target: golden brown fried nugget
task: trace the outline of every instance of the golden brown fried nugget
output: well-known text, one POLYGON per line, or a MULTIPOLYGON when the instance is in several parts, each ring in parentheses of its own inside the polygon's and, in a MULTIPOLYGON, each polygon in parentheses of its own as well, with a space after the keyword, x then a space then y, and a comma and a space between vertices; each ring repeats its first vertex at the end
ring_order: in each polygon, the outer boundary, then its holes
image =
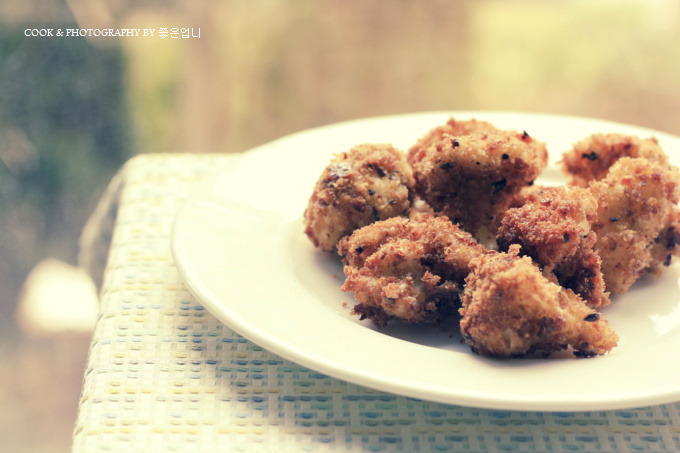
POLYGON ((600 257, 593 250, 597 238, 590 225, 595 221, 597 214, 597 202, 587 189, 575 187, 560 186, 558 187, 533 187, 523 193, 524 203, 521 207, 509 209, 505 214, 498 232, 497 241, 500 250, 507 251, 512 244, 519 244, 521 248, 520 254, 531 257, 539 266, 548 278, 554 280, 564 287, 572 290, 594 308, 610 304, 609 296, 606 292, 602 274, 600 257))
POLYGON ((500 217, 510 206, 516 194, 524 187, 531 184, 547 163, 547 152, 544 144, 534 140, 525 132, 500 131, 493 133, 477 133, 456 137, 445 134, 441 140, 408 156, 413 169, 415 181, 414 192, 421 197, 438 213, 446 216, 466 230, 477 236, 484 229, 494 233, 498 226, 500 217))
POLYGON ((480 256, 471 262, 472 271, 466 279, 466 287, 462 297, 461 320, 461 332, 474 353, 494 357, 519 357, 539 355, 546 356, 553 352, 564 350, 571 346, 575 355, 589 357, 610 351, 618 343, 618 336, 608 325, 605 319, 570 290, 566 290, 546 279, 529 257, 517 258, 519 246, 513 245, 508 253, 497 253, 480 256))
POLYGON ((655 138, 644 139, 634 136, 615 133, 605 134, 599 133, 591 136, 575 144, 571 151, 564 154, 561 162, 563 169, 571 178, 571 184, 580 186, 587 187, 590 181, 595 181, 603 179, 612 165, 621 157, 645 158, 664 166, 668 166, 668 159, 655 138))
POLYGON ((315 186, 304 215, 305 232, 315 246, 327 251, 334 251, 339 240, 350 234, 356 229, 378 220, 407 214, 410 206, 410 188, 413 184, 412 170, 401 152, 390 145, 384 144, 363 144, 335 156, 329 166, 325 168, 315 186))
POLYGON ((337 251, 344 256, 344 271, 347 278, 341 290, 353 293, 358 303, 353 312, 362 318, 370 318, 376 326, 381 327, 392 317, 410 323, 434 322, 457 309, 463 281, 469 271, 469 263, 472 258, 488 252, 467 233, 461 230, 444 217, 435 217, 430 214, 417 214, 410 218, 393 218, 366 226, 340 241, 337 251))
POLYGON ((678 230, 679 221, 676 205, 680 197, 680 175, 675 168, 662 167, 644 158, 631 158, 625 157, 618 160, 610 169, 606 177, 600 181, 591 183, 590 190, 598 202, 597 221, 591 226, 597 235, 595 248, 602 260, 602 270, 607 290, 616 293, 624 293, 648 269, 657 270, 662 264, 669 265, 671 255, 677 255, 679 239, 678 230))
POLYGON ((410 163, 414 161, 412 157, 416 154, 427 149, 437 142, 442 141, 445 135, 455 137, 467 135, 477 132, 488 133, 498 132, 499 130, 493 125, 487 122, 474 119, 466 120, 457 120, 451 117, 445 124, 436 127, 429 131, 426 135, 422 137, 408 150, 407 157, 410 163))

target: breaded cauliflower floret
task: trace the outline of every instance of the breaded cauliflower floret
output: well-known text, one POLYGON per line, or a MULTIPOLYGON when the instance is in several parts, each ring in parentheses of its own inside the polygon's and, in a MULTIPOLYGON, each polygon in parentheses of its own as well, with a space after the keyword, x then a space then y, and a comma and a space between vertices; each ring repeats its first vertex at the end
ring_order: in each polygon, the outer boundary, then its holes
POLYGON ((595 248, 602 260, 602 270, 607 290, 616 293, 625 293, 636 280, 648 269, 657 270, 662 264, 669 265, 671 256, 679 254, 678 215, 676 204, 680 198, 680 175, 676 168, 668 169, 643 158, 631 158, 625 157, 618 160, 610 169, 606 177, 600 181, 591 183, 590 190, 598 202, 597 221, 591 226, 597 235, 595 248))
POLYGON ((655 138, 644 139, 634 136, 616 133, 605 134, 599 133, 591 136, 575 144, 572 149, 564 154, 561 162, 564 172, 571 177, 571 184, 584 187, 588 186, 589 182, 603 179, 607 174, 610 167, 621 157, 644 158, 666 167, 668 166, 668 159, 655 138))
POLYGON ((347 278, 341 290, 353 293, 358 303, 353 312, 363 318, 370 318, 376 326, 381 327, 391 318, 397 318, 408 323, 434 322, 457 309, 463 281, 469 271, 470 259, 488 252, 467 233, 461 230, 444 217, 435 217, 429 214, 417 214, 410 218, 393 218, 365 226, 339 242, 338 251, 344 258, 344 271, 347 278))
POLYGON ((431 146, 437 142, 442 141, 445 135, 455 137, 463 136, 478 132, 485 133, 492 133, 500 131, 495 126, 488 122, 473 119, 467 120, 457 120, 451 117, 445 124, 435 127, 422 137, 408 150, 407 157, 409 162, 413 162, 413 156, 421 151, 427 150, 431 146))
POLYGON ((511 204, 515 195, 524 187, 531 184, 547 163, 547 152, 544 144, 534 140, 525 132, 500 131, 493 133, 477 133, 456 137, 444 134, 443 138, 429 147, 409 155, 409 161, 413 168, 415 181, 414 192, 428 203, 436 212, 447 216, 455 223, 478 237, 486 230, 495 234, 501 215, 511 204))
POLYGON ((566 290, 546 279, 529 257, 517 257, 519 246, 513 245, 508 253, 498 253, 483 255, 471 262, 472 271, 467 278, 465 290, 462 297, 461 320, 461 331, 464 338, 474 352, 481 355, 496 357, 546 356, 553 352, 564 350, 571 346, 575 355, 587 357, 602 354, 611 350, 618 343, 618 336, 608 325, 605 319, 570 290, 566 290))
POLYGON ((509 209, 505 214, 498 232, 497 241, 500 250, 507 251, 512 244, 519 244, 521 248, 520 254, 531 257, 543 271, 544 275, 564 287, 572 290, 594 308, 610 304, 609 295, 605 291, 600 258, 593 250, 597 235, 591 231, 591 224, 595 221, 597 214, 597 202, 587 189, 575 187, 560 186, 558 187, 533 187, 523 193, 524 203, 521 207, 509 209))
POLYGON ((410 188, 413 184, 412 172, 403 154, 392 146, 385 144, 364 144, 354 147, 350 151, 337 154, 323 171, 314 188, 304 215, 305 233, 315 245, 326 251, 335 251, 338 241, 358 228, 379 220, 402 215, 407 215, 410 207, 410 188))

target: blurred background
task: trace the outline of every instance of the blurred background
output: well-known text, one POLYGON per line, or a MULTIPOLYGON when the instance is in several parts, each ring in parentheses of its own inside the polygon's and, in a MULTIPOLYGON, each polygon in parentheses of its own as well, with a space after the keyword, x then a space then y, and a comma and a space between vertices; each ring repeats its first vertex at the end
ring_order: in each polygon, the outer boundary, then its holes
POLYGON ((680 2, 675 0, 579 1, 311 0, 137 1, 129 0, 0 0, 0 325, 0 438, 7 452, 69 452, 84 366, 97 310, 96 290, 77 265, 78 236, 110 179, 125 161, 138 153, 238 153, 281 136, 310 127, 359 117, 432 110, 506 110, 581 115, 637 124, 680 135, 680 2), (23 36, 26 28, 175 28, 192 28, 189 38, 134 37, 104 38, 23 36))

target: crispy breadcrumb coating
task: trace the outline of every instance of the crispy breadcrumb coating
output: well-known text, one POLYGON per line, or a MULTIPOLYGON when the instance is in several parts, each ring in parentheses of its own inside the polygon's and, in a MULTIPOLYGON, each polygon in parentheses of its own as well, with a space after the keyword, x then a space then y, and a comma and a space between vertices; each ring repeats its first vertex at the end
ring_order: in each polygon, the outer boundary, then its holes
POLYGON ((602 270, 607 290, 616 293, 624 293, 648 269, 655 270, 661 266, 670 264, 671 256, 679 254, 678 213, 676 205, 680 197, 680 175, 676 168, 669 169, 646 159, 625 157, 618 160, 610 169, 606 177, 600 181, 591 183, 590 190, 598 202, 597 221, 591 226, 597 235, 595 248, 602 260, 602 270))
POLYGON ((629 135, 614 133, 606 134, 598 133, 591 136, 575 144, 571 150, 564 154, 561 162, 564 172, 571 177, 570 184, 587 187, 590 181, 595 181, 603 179, 612 165, 621 157, 645 158, 664 166, 668 166, 668 159, 655 138, 645 139, 629 135))
POLYGON ((315 245, 326 251, 334 251, 339 240, 361 227, 382 219, 408 214, 411 199, 410 190, 414 182, 411 169, 402 152, 387 144, 364 144, 354 147, 350 151, 337 154, 323 171, 314 188, 304 215, 305 233, 315 245))
POLYGON ((461 334, 474 353, 494 357, 535 357, 569 349, 577 356, 588 357, 604 354, 616 346, 619 338, 597 309, 610 303, 609 292, 624 293, 645 271, 656 273, 680 253, 680 174, 655 140, 620 134, 595 134, 575 144, 560 162, 571 183, 565 187, 533 187, 533 182, 548 163, 547 147, 524 132, 500 130, 486 121, 451 119, 420 138, 405 154, 387 144, 363 144, 336 155, 317 181, 304 214, 305 232, 314 245, 326 251, 336 250, 342 256, 346 279, 341 290, 353 293, 357 301, 352 313, 380 328, 392 319, 408 323, 434 323, 459 313, 461 334), (489 250, 476 241, 495 234, 499 251, 489 250))
POLYGON ((347 278, 341 290, 353 293, 358 303, 353 311, 363 319, 369 317, 377 327, 383 327, 390 318, 397 318, 408 323, 434 322, 457 309, 463 281, 469 272, 469 263, 472 258, 488 252, 470 236, 445 218, 424 213, 408 218, 397 217, 373 223, 358 230, 338 243, 338 253, 344 256, 344 271, 347 278))
POLYGON ((575 187, 561 186, 557 187, 533 187, 523 193, 524 203, 521 207, 509 209, 505 214, 498 232, 497 241, 500 250, 507 251, 512 244, 520 244, 521 254, 531 257, 543 271, 544 275, 564 287, 572 290, 594 308, 610 304, 609 295, 605 291, 600 258, 593 250, 597 235, 591 231, 591 225, 597 217, 597 202, 587 189, 575 187))
POLYGON ((655 240, 650 250, 652 259, 648 270, 655 274, 659 273, 662 266, 669 266, 672 262, 672 258, 680 255, 680 211, 675 205, 671 211, 666 225, 662 228, 660 233, 655 240))
POLYGON ((409 161, 413 168, 415 181, 414 192, 421 197, 438 213, 446 216, 477 237, 484 228, 494 233, 499 224, 500 216, 511 204, 515 195, 524 187, 531 184, 547 164, 547 151, 544 144, 536 141, 525 132, 498 131, 493 133, 482 133, 476 132, 456 137, 444 134, 442 139, 409 155, 409 161))
POLYGON ((590 307, 570 290, 566 290, 546 279, 529 257, 517 257, 519 246, 513 245, 508 253, 498 253, 482 255, 471 261, 471 272, 467 278, 460 311, 462 318, 460 323, 463 336, 470 347, 477 354, 494 357, 546 356, 553 352, 564 350, 570 346, 576 356, 590 357, 610 351, 618 343, 618 336, 608 325, 603 316, 590 307))
POLYGON ((490 123, 484 121, 480 121, 476 119, 464 120, 457 120, 451 117, 445 124, 435 127, 417 141, 408 151, 407 158, 410 163, 414 161, 414 155, 427 149, 434 144, 443 140, 444 136, 448 136, 457 137, 471 134, 476 132, 487 133, 492 133, 500 131, 495 126, 490 123))

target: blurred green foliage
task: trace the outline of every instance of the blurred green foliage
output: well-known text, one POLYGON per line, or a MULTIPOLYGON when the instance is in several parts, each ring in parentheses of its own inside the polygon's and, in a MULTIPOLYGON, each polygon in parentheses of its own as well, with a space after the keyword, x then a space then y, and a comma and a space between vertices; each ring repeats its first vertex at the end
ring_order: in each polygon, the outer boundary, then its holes
MULTIPOLYGON (((124 89, 125 60, 118 47, 97 48, 81 38, 71 39, 25 38, 23 34, 24 27, 14 24, 10 26, 0 25, 0 230, 0 303, 1 327, 9 326, 8 315, 13 311, 22 282, 32 267, 46 255, 74 263, 77 250, 78 234, 106 183, 132 152, 132 140, 126 112, 124 89)), ((71 23, 61 27, 74 27, 71 23)))

